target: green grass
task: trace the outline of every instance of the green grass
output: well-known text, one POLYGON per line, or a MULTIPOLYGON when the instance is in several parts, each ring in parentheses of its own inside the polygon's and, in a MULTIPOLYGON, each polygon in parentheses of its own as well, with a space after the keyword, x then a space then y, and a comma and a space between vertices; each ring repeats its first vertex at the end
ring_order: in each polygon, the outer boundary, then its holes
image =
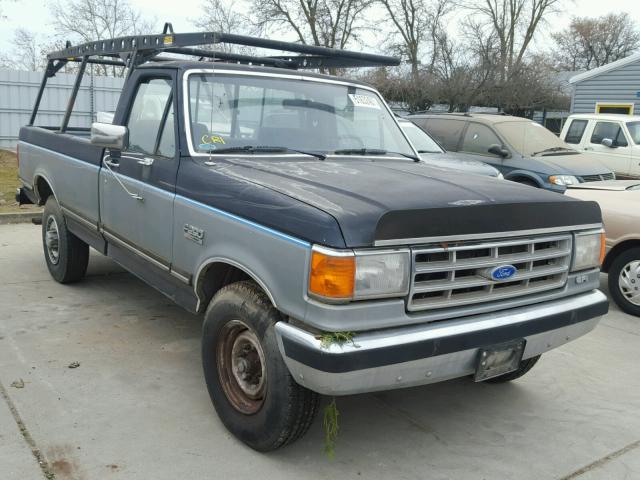
POLYGON ((0 213, 5 213, 23 211, 36 211, 40 209, 31 205, 20 207, 15 200, 15 194, 16 190, 20 185, 18 178, 18 168, 16 156, 14 153, 0 149, 0 213))
POLYGON ((352 343, 356 348, 357 346, 353 339, 356 333, 347 331, 348 332, 330 332, 324 333, 319 337, 321 342, 321 348, 328 349, 332 344, 336 344, 342 346, 347 343, 352 343))

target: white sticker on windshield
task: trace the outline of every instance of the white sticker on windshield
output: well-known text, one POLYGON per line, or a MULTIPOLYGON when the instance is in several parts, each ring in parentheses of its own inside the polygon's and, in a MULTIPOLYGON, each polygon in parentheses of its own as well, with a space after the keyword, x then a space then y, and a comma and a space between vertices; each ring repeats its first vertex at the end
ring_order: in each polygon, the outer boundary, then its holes
POLYGON ((348 94, 349 99, 350 99, 354 106, 358 107, 362 107, 379 109, 381 108, 376 98, 371 96, 358 94, 348 94))

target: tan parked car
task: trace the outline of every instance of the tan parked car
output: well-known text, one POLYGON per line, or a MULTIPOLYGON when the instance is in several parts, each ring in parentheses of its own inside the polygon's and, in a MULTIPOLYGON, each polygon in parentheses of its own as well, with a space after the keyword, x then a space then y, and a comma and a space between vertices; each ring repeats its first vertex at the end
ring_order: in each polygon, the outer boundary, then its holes
POLYGON ((601 208, 606 231, 606 256, 601 269, 609 274, 608 283, 611 296, 624 312, 640 317, 640 180, 622 180, 585 183, 572 186, 566 191, 566 195, 583 200, 590 200, 598 202, 601 208))

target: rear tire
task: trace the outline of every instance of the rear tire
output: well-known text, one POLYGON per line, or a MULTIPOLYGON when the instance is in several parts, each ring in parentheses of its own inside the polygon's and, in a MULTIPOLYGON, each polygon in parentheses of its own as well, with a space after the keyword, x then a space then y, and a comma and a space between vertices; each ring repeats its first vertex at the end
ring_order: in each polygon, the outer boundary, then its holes
POLYGON ((46 201, 42 219, 42 237, 45 260, 49 271, 54 280, 62 284, 76 282, 84 277, 88 265, 89 255, 89 246, 68 230, 60 208, 55 198, 52 194, 46 201))
POLYGON ((230 432, 253 449, 264 452, 274 450, 297 440, 308 430, 317 412, 319 395, 299 385, 291 376, 283 360, 277 344, 274 324, 283 319, 265 294, 254 282, 242 281, 224 287, 214 296, 205 314, 202 343, 202 357, 205 380, 213 404, 221 420, 230 432))
POLYGON ((522 360, 518 369, 512 372, 485 380, 485 382, 490 383, 502 383, 514 380, 521 377, 527 373, 537 363, 540 358, 540 355, 524 360, 522 360))
POLYGON ((632 247, 621 253, 614 259, 609 268, 608 275, 608 285, 610 294, 618 306, 626 313, 636 316, 640 316, 640 247, 632 247))

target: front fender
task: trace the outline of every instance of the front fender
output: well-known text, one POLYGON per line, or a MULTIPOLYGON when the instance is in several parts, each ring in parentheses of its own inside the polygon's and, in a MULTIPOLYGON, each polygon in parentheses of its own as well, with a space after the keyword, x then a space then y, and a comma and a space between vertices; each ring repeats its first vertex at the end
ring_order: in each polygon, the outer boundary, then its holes
POLYGON ((284 314, 303 319, 306 309, 305 295, 307 283, 306 278, 311 251, 310 243, 237 216, 180 196, 176 196, 174 207, 174 225, 173 268, 181 274, 191 278, 197 295, 197 285, 199 276, 211 263, 218 262, 226 263, 242 270, 257 282, 269 296, 273 304, 284 314), (200 239, 193 236, 192 231, 203 231, 200 239))
POLYGON ((520 179, 526 179, 531 181, 536 184, 539 188, 543 188, 557 193, 565 193, 566 187, 550 183, 548 179, 534 172, 526 170, 514 170, 509 172, 504 176, 506 180, 517 181, 520 179))

